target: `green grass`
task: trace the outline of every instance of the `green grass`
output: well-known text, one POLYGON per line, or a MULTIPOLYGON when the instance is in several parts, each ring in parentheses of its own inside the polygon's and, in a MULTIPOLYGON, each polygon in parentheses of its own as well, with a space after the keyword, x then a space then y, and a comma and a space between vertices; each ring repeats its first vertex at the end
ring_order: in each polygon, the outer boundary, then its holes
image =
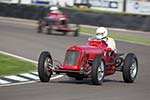
MULTIPOLYGON (((147 39, 135 36, 127 35, 125 35, 121 34, 123 35, 112 33, 110 33, 109 36, 115 39, 125 40, 128 41, 140 43, 146 44, 150 45, 150 39, 147 39)), ((83 26, 80 30, 81 32, 90 33, 88 34, 93 34, 94 36, 95 32, 95 29, 90 28, 92 29, 88 28, 83 28, 83 26)))
POLYGON ((29 72, 36 71, 36 65, 32 63, 21 60, 13 57, 8 56, 1 54, 0 55, 0 76, 11 75, 20 74, 21 73, 25 73, 29 72))

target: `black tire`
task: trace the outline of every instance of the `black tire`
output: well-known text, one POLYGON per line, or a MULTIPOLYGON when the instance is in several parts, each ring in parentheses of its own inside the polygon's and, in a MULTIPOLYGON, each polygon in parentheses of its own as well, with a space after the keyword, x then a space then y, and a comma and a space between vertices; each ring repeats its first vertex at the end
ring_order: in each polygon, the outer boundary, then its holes
POLYGON ((83 77, 81 76, 79 77, 75 77, 76 80, 83 80, 83 77))
POLYGON ((52 74, 52 70, 51 72, 49 65, 48 67, 49 64, 53 65, 52 58, 49 52, 45 51, 43 51, 40 55, 38 62, 38 71, 39 77, 41 82, 48 82, 49 81, 52 74))
POLYGON ((37 32, 40 33, 44 32, 43 31, 44 21, 43 19, 39 19, 38 24, 37 32))
POLYGON ((41 25, 39 25, 37 31, 38 33, 42 33, 43 30, 41 25))
POLYGON ((76 37, 79 36, 79 32, 80 28, 79 24, 76 24, 76 28, 74 32, 74 36, 76 37))
POLYGON ((76 37, 79 36, 79 30, 77 28, 74 32, 74 36, 76 37))
POLYGON ((47 34, 52 34, 52 25, 49 25, 47 29, 46 35, 47 34))
POLYGON ((138 69, 138 61, 136 56, 134 55, 136 54, 130 53, 129 52, 125 58, 122 70, 123 72, 122 71, 123 75, 123 78, 124 82, 129 83, 133 83, 134 82, 137 75, 138 69))
POLYGON ((102 85, 105 73, 105 66, 104 57, 102 55, 98 55, 94 60, 92 66, 91 76, 92 82, 94 85, 102 85))
POLYGON ((45 20, 41 18, 42 19, 39 19, 38 23, 38 27, 37 31, 38 33, 42 33, 43 31, 44 26, 45 28, 45 20))
POLYGON ((63 35, 67 35, 67 31, 63 31, 63 35))

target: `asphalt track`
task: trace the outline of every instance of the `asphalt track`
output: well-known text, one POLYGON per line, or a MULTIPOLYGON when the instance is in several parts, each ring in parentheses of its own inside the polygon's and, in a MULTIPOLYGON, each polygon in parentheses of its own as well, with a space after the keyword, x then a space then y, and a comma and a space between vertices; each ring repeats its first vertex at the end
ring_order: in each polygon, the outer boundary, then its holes
MULTIPOLYGON (((122 73, 118 72, 114 75, 106 77, 104 82, 102 86, 93 86, 90 81, 90 78, 82 81, 77 81, 71 78, 65 76, 47 83, 43 83, 39 82, 21 85, 10 86, 6 87, 0 87, 0 99, 3 100, 149 100, 150 96, 150 85, 149 87, 150 81, 150 46, 118 41, 117 41, 117 47, 120 52, 133 52, 137 55, 139 62, 139 70, 136 82, 132 84, 124 83, 122 79, 122 73)), ((71 33, 66 36, 62 36, 61 34, 50 35, 40 34, 36 33, 36 27, 31 25, 21 24, 13 22, 6 22, 0 21, 0 50, 15 54, 33 60, 37 61, 40 53, 44 50, 50 51, 54 59, 57 59, 61 61, 64 59, 65 50, 68 46, 73 45, 84 45, 86 42, 89 36, 85 35, 81 35, 80 37, 73 37, 71 33)))

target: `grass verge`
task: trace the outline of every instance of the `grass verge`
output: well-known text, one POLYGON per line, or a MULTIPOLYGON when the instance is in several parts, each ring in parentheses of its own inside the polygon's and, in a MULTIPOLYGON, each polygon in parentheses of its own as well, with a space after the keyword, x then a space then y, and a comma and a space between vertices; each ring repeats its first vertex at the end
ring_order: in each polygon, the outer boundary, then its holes
POLYGON ((0 54, 0 76, 11 75, 20 74, 21 73, 25 73, 29 72, 36 71, 36 65, 30 62, 29 62, 22 60, 12 57, 6 55, 0 54))
MULTIPOLYGON (((121 35, 113 33, 112 33, 110 34, 109 35, 109 36, 115 39, 124 40, 138 43, 142 43, 145 44, 150 45, 150 39, 147 39, 135 36, 127 35, 121 35)), ((80 31, 85 33, 94 34, 95 34, 95 29, 90 28, 92 29, 89 28, 85 28, 81 27, 80 31)))

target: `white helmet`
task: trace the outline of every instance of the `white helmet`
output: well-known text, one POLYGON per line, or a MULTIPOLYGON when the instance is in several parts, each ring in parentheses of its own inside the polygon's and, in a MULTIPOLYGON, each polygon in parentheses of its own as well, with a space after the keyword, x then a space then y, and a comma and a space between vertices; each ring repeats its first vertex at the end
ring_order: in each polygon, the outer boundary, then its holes
POLYGON ((51 6, 49 10, 54 11, 58 10, 58 7, 54 6, 52 8, 51 6))
POLYGON ((108 30, 104 27, 99 27, 98 29, 97 27, 96 34, 96 38, 98 39, 102 39, 106 37, 107 37, 108 33, 108 30))

